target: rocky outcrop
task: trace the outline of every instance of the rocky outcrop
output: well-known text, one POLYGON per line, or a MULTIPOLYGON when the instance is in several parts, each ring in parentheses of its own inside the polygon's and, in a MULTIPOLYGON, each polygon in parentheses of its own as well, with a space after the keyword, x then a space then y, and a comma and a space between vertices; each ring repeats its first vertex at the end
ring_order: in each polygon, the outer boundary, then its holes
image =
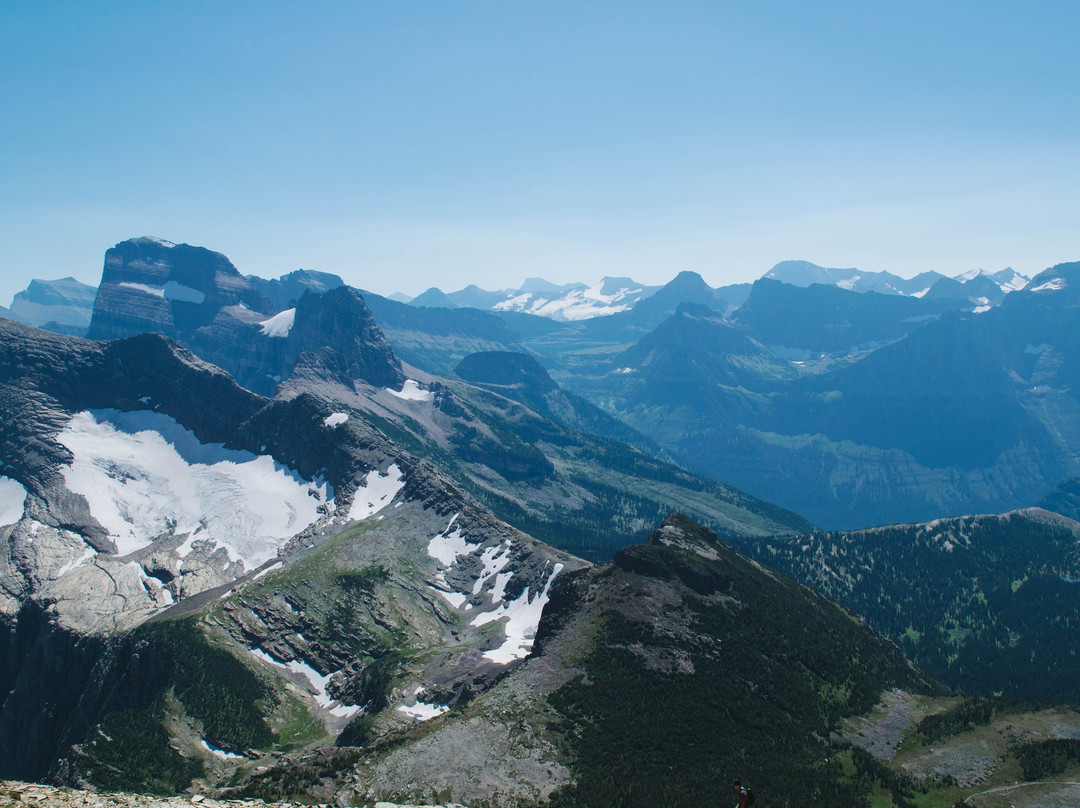
POLYGON ((264 395, 273 395, 281 382, 289 378, 297 367, 318 368, 322 376, 350 388, 356 383, 399 389, 405 378, 398 360, 386 339, 376 324, 361 295, 351 287, 341 286, 323 294, 306 293, 295 306, 268 318, 234 307, 223 309, 211 323, 188 336, 187 343, 198 355, 229 371, 242 386, 264 395))
POLYGON ((270 299, 275 311, 281 311, 293 307, 307 292, 321 294, 344 285, 344 281, 336 274, 303 269, 299 269, 275 279, 265 279, 250 275, 246 277, 257 290, 263 293, 270 299))
POLYGON ((240 274, 224 255, 199 247, 168 242, 157 238, 143 237, 121 242, 106 252, 102 281, 99 286, 88 336, 92 339, 103 340, 129 336, 150 331, 180 339, 212 321, 222 307, 237 306, 268 315, 273 314, 272 302, 240 274))
POLYGON ((153 331, 174 338, 204 359, 226 370, 245 388, 269 397, 302 359, 310 364, 307 354, 322 352, 322 367, 332 367, 337 380, 348 386, 358 382, 376 386, 400 386, 404 379, 399 363, 361 296, 335 276, 301 270, 274 282, 242 277, 224 255, 198 247, 172 244, 158 239, 140 238, 120 243, 109 250, 88 336, 101 341, 153 331), (277 299, 292 302, 291 308, 279 309, 263 289, 277 299))

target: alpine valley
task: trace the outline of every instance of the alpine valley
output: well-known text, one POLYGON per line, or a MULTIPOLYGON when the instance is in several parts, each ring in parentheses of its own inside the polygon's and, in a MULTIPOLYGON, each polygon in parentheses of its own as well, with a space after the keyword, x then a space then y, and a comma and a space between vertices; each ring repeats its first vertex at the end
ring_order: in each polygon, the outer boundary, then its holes
MULTIPOLYGON (((428 291, 411 302, 354 289, 332 274, 302 269, 275 280, 243 275, 219 252, 144 236, 108 249, 99 286, 34 279, 0 317, 0 777, 107 792, 300 804, 522 806, 697 806, 725 799, 734 776, 753 786, 762 806, 1067 805, 1080 803, 1080 657, 1080 522, 1080 264, 1060 264, 1029 280, 1012 271, 912 278, 784 261, 756 282, 714 289, 690 271, 657 288, 622 278, 559 286, 534 277, 519 289, 428 291)), ((22 789, 1 785, 0 799, 21 799, 22 789)))

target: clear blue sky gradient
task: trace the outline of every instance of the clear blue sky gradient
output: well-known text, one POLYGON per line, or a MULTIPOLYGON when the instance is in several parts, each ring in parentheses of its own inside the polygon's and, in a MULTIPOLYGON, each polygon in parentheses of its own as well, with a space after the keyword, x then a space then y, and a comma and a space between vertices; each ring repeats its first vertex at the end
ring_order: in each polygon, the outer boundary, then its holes
POLYGON ((105 249, 129 236, 152 235, 221 250, 242 272, 271 277, 302 267, 337 272, 354 285, 380 292, 514 287, 530 275, 560 282, 623 274, 656 285, 689 268, 714 285, 755 279, 780 259, 794 258, 905 274, 1012 266, 1027 274, 1080 256, 1080 2, 434 2, 273 3, 207 2, 4 3, 0 14, 0 303, 35 277, 73 276, 97 284, 105 249))

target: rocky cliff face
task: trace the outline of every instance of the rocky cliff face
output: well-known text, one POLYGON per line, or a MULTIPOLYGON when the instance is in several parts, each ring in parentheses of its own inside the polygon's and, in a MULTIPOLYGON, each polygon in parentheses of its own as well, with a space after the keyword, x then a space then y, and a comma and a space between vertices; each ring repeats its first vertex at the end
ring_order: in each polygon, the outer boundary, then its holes
POLYGON ((268 315, 275 313, 269 299, 254 288, 222 254, 184 244, 177 245, 160 239, 144 237, 121 242, 106 252, 104 267, 88 335, 92 339, 103 340, 129 336, 145 332, 158 332, 177 339, 212 321, 221 309, 228 306, 239 306, 268 315))
POLYGON ((294 307, 267 318, 234 307, 222 310, 213 321, 189 336, 187 342, 198 355, 229 371, 242 386, 265 395, 273 395, 280 383, 291 375, 299 363, 306 368, 317 364, 322 372, 348 388, 355 383, 399 389, 405 377, 391 347, 376 324, 361 295, 351 287, 341 286, 323 294, 306 293, 294 307))
POLYGON ((279 383, 290 375, 298 362, 316 361, 308 355, 322 352, 323 365, 332 368, 341 382, 399 387, 404 378, 398 361, 358 292, 342 285, 336 276, 301 271, 274 282, 244 278, 221 253, 147 237, 120 243, 108 251, 89 332, 91 339, 106 340, 148 332, 165 334, 191 349, 200 357, 228 371, 243 387, 264 395, 273 395, 279 383), (279 310, 264 290, 279 299, 300 291, 301 295, 291 308, 279 310))
POLYGON ((335 274, 303 269, 299 269, 275 279, 265 279, 250 275, 246 277, 257 289, 269 298, 275 311, 281 311, 293 307, 309 291, 315 294, 321 294, 344 285, 343 280, 335 274))

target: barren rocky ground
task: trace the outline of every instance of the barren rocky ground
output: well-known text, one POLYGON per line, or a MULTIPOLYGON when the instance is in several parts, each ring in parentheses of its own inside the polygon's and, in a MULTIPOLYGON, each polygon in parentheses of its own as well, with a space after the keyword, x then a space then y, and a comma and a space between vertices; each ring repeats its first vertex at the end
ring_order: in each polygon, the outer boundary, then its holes
MULTIPOLYGON (((106 808, 189 808, 193 805, 202 808, 294 808, 294 804, 289 802, 267 803, 261 800, 219 800, 199 794, 169 797, 123 793, 92 792, 17 781, 0 781, 0 808, 106 808)), ((455 803, 439 806, 420 806, 378 802, 371 808, 466 808, 455 803)), ((321 804, 312 808, 330 808, 329 804, 321 804)))

